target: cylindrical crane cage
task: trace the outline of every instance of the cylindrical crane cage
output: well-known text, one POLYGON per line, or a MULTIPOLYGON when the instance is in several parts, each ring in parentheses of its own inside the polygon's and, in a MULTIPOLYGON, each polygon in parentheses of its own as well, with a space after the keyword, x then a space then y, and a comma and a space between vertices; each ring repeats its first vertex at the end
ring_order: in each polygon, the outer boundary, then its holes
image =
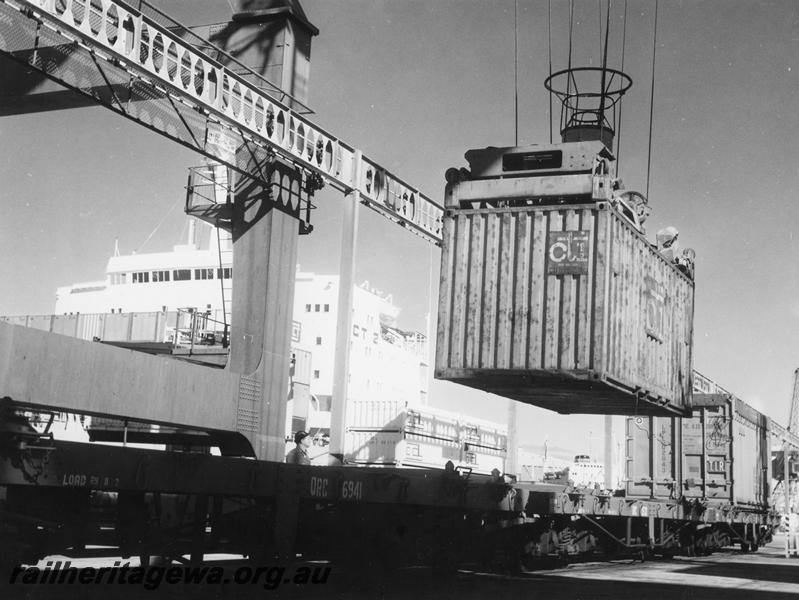
POLYGON ((614 69, 598 67, 575 67, 553 73, 545 81, 545 86, 548 91, 556 95, 561 103, 560 131, 563 142, 588 141, 598 140, 603 142, 609 150, 613 151, 613 142, 617 125, 617 106, 622 96, 628 91, 632 84, 632 79, 624 73, 614 69))

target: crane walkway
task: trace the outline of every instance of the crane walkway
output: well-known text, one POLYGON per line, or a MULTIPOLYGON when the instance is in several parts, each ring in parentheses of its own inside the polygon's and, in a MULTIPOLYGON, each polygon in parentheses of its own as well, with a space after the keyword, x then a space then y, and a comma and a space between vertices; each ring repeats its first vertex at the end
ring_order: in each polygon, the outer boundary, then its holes
POLYGON ((355 193, 358 200, 390 220, 433 243, 440 244, 443 208, 417 189, 363 155, 361 151, 312 123, 298 112, 204 53, 209 43, 193 45, 156 20, 124 3, 111 0, 87 3, 74 0, 0 0, 0 54, 37 71, 71 89, 93 98, 96 102, 267 185, 277 184, 267 168, 276 155, 307 171, 319 183, 326 182, 346 194, 355 193))

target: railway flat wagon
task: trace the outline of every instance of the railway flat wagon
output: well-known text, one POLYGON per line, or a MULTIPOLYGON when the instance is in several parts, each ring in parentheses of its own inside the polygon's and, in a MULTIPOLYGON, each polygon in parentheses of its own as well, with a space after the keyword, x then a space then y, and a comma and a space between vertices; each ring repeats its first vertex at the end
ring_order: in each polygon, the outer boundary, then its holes
POLYGON ((656 415, 682 414, 690 408, 694 281, 650 244, 609 191, 612 181, 594 173, 603 152, 588 144, 577 144, 583 156, 568 157, 578 173, 540 178, 476 179, 448 183, 444 217, 436 363, 436 377, 563 413, 586 413, 656 415), (574 189, 579 204, 568 198, 541 198, 548 187, 574 189))

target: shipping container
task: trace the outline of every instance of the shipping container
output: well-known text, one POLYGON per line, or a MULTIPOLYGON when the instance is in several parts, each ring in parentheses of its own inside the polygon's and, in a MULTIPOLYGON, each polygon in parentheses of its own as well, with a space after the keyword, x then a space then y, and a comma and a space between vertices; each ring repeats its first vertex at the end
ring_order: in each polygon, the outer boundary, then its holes
POLYGON ((435 376, 562 413, 584 413, 656 415, 682 414, 690 407, 694 285, 692 279, 666 258, 608 201, 594 204, 543 206, 513 206, 469 209, 447 208, 444 218, 435 376))
POLYGON ((445 439, 459 440, 460 434, 460 418, 458 414, 426 406, 410 405, 402 398, 392 397, 386 398, 378 393, 366 399, 350 399, 347 404, 346 420, 348 426, 354 429, 376 430, 381 429, 403 429, 423 435, 445 439))
POLYGON ((431 438, 401 431, 379 430, 374 431, 348 430, 346 434, 347 438, 345 453, 345 463, 375 466, 409 466, 435 468, 442 468, 449 459, 457 466, 461 461, 461 446, 457 440, 447 440, 431 438))
POLYGON ((506 450, 508 433, 507 427, 499 424, 469 417, 461 417, 460 426, 460 441, 475 448, 489 450, 506 450))
POLYGON ((78 319, 80 315, 76 315, 58 315, 53 317, 50 331, 57 334, 66 335, 72 337, 77 337, 78 327, 78 319))
POLYGON ((50 315, 33 315, 28 317, 26 326, 35 329, 52 332, 54 316, 50 315))
POLYGON ((16 325, 25 327, 28 326, 29 317, 25 315, 20 315, 16 316, 0 316, 0 321, 2 321, 12 325, 16 325))
POLYGON ((457 467, 475 473, 488 474, 495 468, 504 473, 507 452, 503 449, 493 449, 467 446, 457 439, 438 438, 401 430, 356 430, 350 429, 346 432, 345 451, 345 463, 371 467, 392 466, 443 469, 449 460, 457 467))
POLYGON ((291 376, 293 382, 310 385, 311 381, 312 367, 312 352, 298 348, 291 348, 292 357, 291 376))
POLYGON ((403 455, 404 432, 398 431, 377 430, 373 431, 356 431, 348 430, 346 434, 345 447, 345 463, 378 466, 387 466, 396 465, 403 455))
MULTIPOLYGON (((185 311, 164 312, 96 313, 80 313, 60 315, 39 315, 8 317, 0 317, 3 321, 85 340, 91 340, 98 338, 103 341, 144 342, 169 342, 174 341, 176 328, 187 333, 192 330, 192 313, 185 311)), ((204 315, 198 315, 195 328, 198 332, 204 329, 207 324, 210 330, 212 323, 206 319, 204 315)))
POLYGON ((129 313, 130 318, 129 341, 135 342, 142 341, 163 341, 167 323, 167 313, 157 312, 152 312, 148 313, 129 313))
POLYGON ((678 498, 681 493, 681 472, 682 464, 680 458, 681 437, 679 423, 681 419, 673 417, 636 416, 627 418, 626 463, 626 491, 628 496, 652 498, 678 498))
POLYGON ((626 475, 626 491, 628 496, 652 498, 680 498, 761 508, 767 504, 771 474, 769 436, 770 427, 768 418, 734 396, 727 394, 694 394, 692 417, 631 417, 627 418, 626 475))
POLYGON ((96 338, 102 339, 106 315, 102 313, 92 313, 88 314, 80 314, 75 333, 75 337, 86 340, 93 340, 96 338))
POLYGON ((462 443, 461 447, 460 466, 470 469, 475 473, 490 474, 493 469, 498 469, 501 474, 505 472, 507 453, 505 449, 495 449, 483 448, 462 443))
POLYGON ((401 456, 398 457, 398 464, 405 466, 425 467, 442 469, 449 460, 456 466, 462 466, 464 461, 461 444, 457 440, 436 438, 406 432, 401 456))
POLYGON ((420 407, 406 410, 405 415, 404 428, 406 432, 421 437, 434 439, 449 442, 460 443, 461 433, 460 417, 456 414, 436 410, 429 407, 420 407))
POLYGON ((362 398, 351 398, 347 400, 346 417, 347 425, 352 427, 366 429, 399 429, 403 427, 405 419, 406 400, 396 395, 386 396, 379 394, 375 394, 362 398))
POLYGON ((297 348, 291 348, 291 364, 289 384, 289 406, 290 430, 294 432, 301 430, 309 431, 322 428, 329 429, 329 411, 324 412, 325 419, 320 419, 321 415, 318 404, 310 393, 310 388, 312 361, 312 355, 309 351, 297 348))
MULTIPOLYGON (((132 313, 115 313, 106 315, 103 332, 101 338, 104 341, 131 341, 130 334, 130 321, 132 313)), ((148 341, 162 341, 153 339, 148 341)))

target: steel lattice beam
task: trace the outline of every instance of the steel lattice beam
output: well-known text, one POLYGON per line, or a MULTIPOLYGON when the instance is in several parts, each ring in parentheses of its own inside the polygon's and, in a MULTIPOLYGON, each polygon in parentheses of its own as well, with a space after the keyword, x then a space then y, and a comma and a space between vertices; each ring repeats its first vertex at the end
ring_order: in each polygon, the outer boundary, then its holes
POLYGON ((0 0, 0 52, 62 84, 91 97, 97 102, 234 169, 268 184, 267 175, 249 170, 235 161, 244 154, 249 155, 248 164, 265 165, 273 154, 319 175, 343 193, 357 192, 362 203, 427 240, 440 245, 443 208, 416 189, 367 158, 351 146, 327 132, 177 36, 151 18, 119 0, 0 0))

